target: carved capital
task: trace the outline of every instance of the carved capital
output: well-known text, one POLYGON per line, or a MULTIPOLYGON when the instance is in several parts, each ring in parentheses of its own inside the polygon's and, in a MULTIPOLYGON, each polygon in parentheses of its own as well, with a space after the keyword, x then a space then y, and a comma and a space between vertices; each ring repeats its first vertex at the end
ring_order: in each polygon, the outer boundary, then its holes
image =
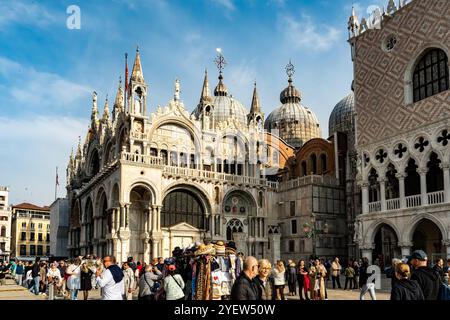
POLYGON ((396 173, 395 176, 397 179, 402 180, 406 178, 406 174, 401 172, 400 173, 396 173))
POLYGON ((422 175, 426 175, 428 171, 428 168, 418 168, 417 171, 418 174, 422 176, 422 175))
POLYGON ((442 245, 446 247, 450 247, 450 239, 446 239, 448 240, 442 240, 442 245))
POLYGON ((406 242, 399 242, 398 245, 399 247, 404 248, 409 248, 413 246, 413 243, 408 241, 406 242))

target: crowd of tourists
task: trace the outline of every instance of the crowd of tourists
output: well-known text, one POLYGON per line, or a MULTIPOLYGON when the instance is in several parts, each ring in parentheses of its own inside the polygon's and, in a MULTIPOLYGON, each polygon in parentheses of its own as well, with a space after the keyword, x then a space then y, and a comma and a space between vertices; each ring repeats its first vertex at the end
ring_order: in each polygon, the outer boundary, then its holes
MULTIPOLYGON (((36 295, 48 295, 49 300, 59 296, 65 299, 78 300, 80 290, 83 294, 82 299, 87 300, 92 289, 99 289, 103 300, 286 300, 285 293, 301 300, 328 300, 329 281, 333 289, 358 290, 362 301, 367 293, 376 301, 376 277, 371 277, 373 271, 369 267, 368 259, 351 260, 343 267, 338 257, 333 260, 320 259, 277 261, 273 265, 268 259, 258 260, 251 256, 244 258, 243 254, 237 252, 233 242, 225 243, 220 241, 209 244, 197 244, 189 249, 175 248, 171 258, 153 258, 150 263, 134 261, 133 256, 120 263, 112 255, 101 258, 91 255, 76 258, 66 261, 43 262, 37 257, 34 263, 12 262, 8 264, 0 263, 0 284, 4 284, 4 279, 7 274, 15 278, 18 285, 23 285, 36 295), (341 276, 346 279, 342 289, 341 276)), ((391 281, 391 300, 450 300, 449 274, 450 260, 436 259, 432 268, 425 252, 417 249, 405 260, 393 259, 391 281)))

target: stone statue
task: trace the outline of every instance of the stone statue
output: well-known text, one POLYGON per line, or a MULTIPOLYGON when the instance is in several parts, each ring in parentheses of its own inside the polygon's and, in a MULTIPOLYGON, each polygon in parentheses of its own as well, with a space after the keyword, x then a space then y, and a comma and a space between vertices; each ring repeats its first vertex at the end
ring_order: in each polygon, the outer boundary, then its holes
POLYGON ((179 79, 176 79, 175 84, 175 89, 174 100, 177 101, 180 99, 180 83, 179 79))

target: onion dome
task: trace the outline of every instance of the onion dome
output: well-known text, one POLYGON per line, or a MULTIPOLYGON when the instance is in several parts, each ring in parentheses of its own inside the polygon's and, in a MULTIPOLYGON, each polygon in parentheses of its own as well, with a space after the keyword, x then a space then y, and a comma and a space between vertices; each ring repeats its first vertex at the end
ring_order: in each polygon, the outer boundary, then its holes
POLYGON ((355 117, 354 96, 354 92, 351 93, 337 103, 332 112, 329 119, 329 134, 330 136, 337 132, 342 132, 347 134, 355 132, 355 117))
POLYGON ((321 138, 321 130, 318 118, 316 116, 310 109, 301 103, 302 97, 301 93, 293 84, 292 76, 294 73, 294 67, 290 62, 286 68, 289 78, 288 83, 288 87, 281 92, 280 99, 282 105, 275 109, 267 118, 265 122, 265 129, 277 135, 287 143, 296 148, 300 147, 308 141, 314 138, 321 138))

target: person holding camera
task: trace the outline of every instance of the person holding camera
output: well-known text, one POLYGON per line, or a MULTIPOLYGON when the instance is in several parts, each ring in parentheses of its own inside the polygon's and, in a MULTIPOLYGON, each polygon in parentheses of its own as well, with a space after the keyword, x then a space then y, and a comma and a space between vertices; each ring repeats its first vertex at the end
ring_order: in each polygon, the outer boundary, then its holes
MULTIPOLYGON (((139 300, 154 300, 154 295, 157 291, 159 289, 160 285, 159 281, 163 278, 162 272, 157 268, 156 264, 150 264, 145 267, 144 272, 139 281, 139 300)), ((155 262, 158 263, 158 261, 155 262)))
POLYGON ((48 284, 49 288, 49 300, 54 300, 55 294, 55 292, 59 292, 61 288, 62 284, 62 279, 60 271, 58 268, 58 264, 59 263, 56 262, 52 263, 50 268, 47 273, 48 284))

